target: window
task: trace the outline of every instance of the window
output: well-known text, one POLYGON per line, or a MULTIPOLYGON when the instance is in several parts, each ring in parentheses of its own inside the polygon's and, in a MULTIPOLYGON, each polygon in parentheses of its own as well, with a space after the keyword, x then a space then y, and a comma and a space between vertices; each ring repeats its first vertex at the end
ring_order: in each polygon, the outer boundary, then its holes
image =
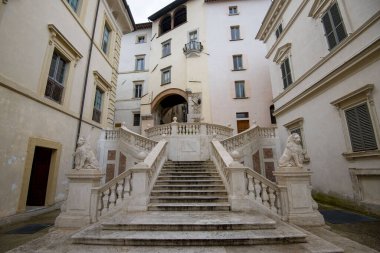
POLYGON ((275 108, 273 104, 270 106, 270 112, 271 124, 276 124, 276 117, 274 115, 275 108))
POLYGON ((104 92, 98 87, 96 87, 95 97, 94 102, 93 112, 92 119, 93 120, 99 123, 101 122, 102 107, 103 97, 104 92))
POLYGON ((334 3, 326 12, 322 17, 322 21, 324 28, 328 44, 330 50, 340 43, 343 39, 347 37, 347 35, 341 15, 338 7, 337 3, 334 3))
POLYGON ((72 8, 76 13, 78 11, 79 1, 80 0, 66 0, 68 3, 72 8))
POLYGON ((282 23, 280 23, 277 28, 275 32, 276 38, 280 38, 279 37, 281 34, 283 30, 282 25, 282 23))
POLYGON ((103 35, 102 40, 102 51, 106 54, 107 54, 109 49, 110 39, 111 30, 107 24, 104 27, 103 35))
POLYGON ((234 70, 242 70, 243 68, 242 55, 234 55, 233 58, 233 66, 234 70))
POLYGON ((136 43, 141 44, 141 43, 145 43, 146 42, 145 39, 145 35, 139 35, 141 36, 137 36, 136 43))
POLYGON ((231 28, 231 40, 240 40, 240 30, 239 26, 233 26, 229 27, 231 28))
POLYGON ((236 114, 236 118, 248 118, 249 117, 249 113, 247 112, 237 112, 236 114))
POLYGON ((63 91, 64 89, 65 75, 68 65, 68 61, 61 56, 58 52, 54 51, 49 71, 48 79, 45 92, 45 96, 50 99, 59 103, 61 103, 62 99, 63 91))
POLYGON ((285 58, 285 59, 281 64, 281 69, 283 84, 285 90, 289 85, 291 85, 293 83, 292 78, 290 67, 289 58, 285 58))
POLYGON ((378 149, 376 141, 376 138, 370 115, 367 104, 364 103, 345 110, 345 115, 352 148, 353 153, 354 152, 372 150, 376 150, 378 149))
POLYGON ((235 94, 236 98, 245 98, 245 82, 243 81, 236 81, 235 84, 235 94))
POLYGON ((238 13, 238 7, 236 6, 230 6, 229 9, 229 15, 237 15, 238 13))
POLYGON ((136 56, 135 65, 135 70, 138 71, 143 71, 145 68, 145 56, 136 56))
POLYGON ((165 57, 171 54, 171 44, 170 40, 163 42, 162 45, 162 57, 165 57))
POLYGON ((161 81, 162 85, 167 84, 171 82, 171 67, 167 67, 169 68, 162 69, 161 72, 161 81))
POLYGON ((133 116, 133 126, 140 126, 140 113, 134 113, 133 116))
POLYGON ((181 24, 185 23, 187 20, 187 12, 186 7, 181 7, 180 9, 175 12, 174 17, 174 27, 176 27, 180 25, 181 24))
POLYGON ((189 33, 189 42, 193 42, 194 40, 194 42, 198 41, 198 34, 197 30, 195 30, 190 32, 189 33))
POLYGON ((171 30, 171 16, 167 16, 163 18, 160 24, 160 34, 166 33, 166 32, 171 30))
POLYGON ((140 83, 136 83, 134 86, 134 97, 137 98, 141 98, 142 96, 143 85, 140 83))

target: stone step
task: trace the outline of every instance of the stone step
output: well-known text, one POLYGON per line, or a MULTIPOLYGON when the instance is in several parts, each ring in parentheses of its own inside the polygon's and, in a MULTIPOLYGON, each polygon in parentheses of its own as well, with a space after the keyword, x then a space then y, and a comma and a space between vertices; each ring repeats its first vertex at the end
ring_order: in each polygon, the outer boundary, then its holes
POLYGON ((204 203, 200 203, 196 202, 197 203, 150 203, 148 206, 148 211, 229 211, 230 209, 230 204, 227 202, 204 203))
POLYGON ((202 203, 207 202, 205 203, 214 202, 228 202, 228 196, 224 196, 220 195, 221 196, 151 196, 150 199, 150 203, 184 203, 195 202, 202 203))
POLYGON ((228 194, 226 190, 152 190, 151 192, 151 196, 218 196, 223 195, 228 196, 228 194))
POLYGON ((72 236, 73 243, 80 244, 127 246, 234 246, 245 245, 280 244, 299 243, 306 242, 306 235, 303 233, 289 226, 283 225, 273 229, 251 230, 214 231, 126 231, 104 230, 99 225, 97 227, 92 226, 72 236))
POLYGON ((172 175, 159 175, 157 179, 158 180, 173 180, 171 179, 180 180, 215 180, 220 180, 220 177, 218 176, 207 176, 209 177, 202 176, 192 175, 194 176, 190 176, 172 175))
POLYGON ((163 172, 214 172, 215 174, 216 170, 212 168, 180 168, 179 168, 164 168, 160 171, 163 172))
POLYGON ((194 169, 199 168, 197 169, 202 168, 211 168, 215 169, 215 165, 168 165, 166 164, 162 167, 165 168, 169 168, 173 169, 177 168, 194 169))
POLYGON ((206 185, 196 185, 198 184, 190 185, 184 185, 171 184, 167 185, 156 185, 152 188, 155 190, 225 190, 225 189, 224 185, 216 185, 212 184, 206 185))
POLYGON ((220 175, 216 172, 162 172, 161 171, 160 176, 168 176, 166 175, 175 176, 216 176, 220 175))
POLYGON ((156 181, 156 185, 176 184, 181 185, 186 185, 203 184, 207 185, 205 184, 223 185, 223 181, 221 180, 205 180, 207 179, 199 180, 173 180, 164 180, 160 179, 156 181))
POLYGON ((101 223, 103 229, 110 230, 160 231, 215 231, 220 230, 224 231, 231 230, 243 230, 266 229, 276 229, 276 221, 262 215, 250 215, 240 212, 191 212, 187 213, 179 212, 148 212, 144 213, 139 212, 133 213, 124 213, 106 220, 101 223))

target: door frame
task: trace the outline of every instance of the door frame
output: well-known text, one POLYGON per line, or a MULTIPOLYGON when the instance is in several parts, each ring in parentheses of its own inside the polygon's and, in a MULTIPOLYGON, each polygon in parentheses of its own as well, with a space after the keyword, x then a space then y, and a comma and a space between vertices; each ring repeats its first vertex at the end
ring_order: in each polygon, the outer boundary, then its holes
POLYGON ((60 143, 45 139, 33 137, 30 137, 29 139, 26 156, 21 189, 18 205, 17 212, 24 212, 26 209, 26 204, 29 187, 29 185, 32 168, 35 151, 36 146, 46 148, 52 149, 51 161, 50 163, 48 180, 45 201, 45 206, 53 205, 55 201, 55 197, 57 181, 59 164, 62 149, 62 145, 60 143))

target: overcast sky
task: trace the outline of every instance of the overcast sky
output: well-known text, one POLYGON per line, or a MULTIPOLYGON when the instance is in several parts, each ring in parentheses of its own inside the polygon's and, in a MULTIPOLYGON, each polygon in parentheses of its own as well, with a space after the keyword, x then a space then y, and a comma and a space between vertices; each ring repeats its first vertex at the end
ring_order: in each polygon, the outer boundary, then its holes
POLYGON ((127 0, 127 2, 131 10, 135 23, 139 23, 148 22, 148 17, 160 9, 164 7, 170 3, 174 1, 175 0, 127 0))

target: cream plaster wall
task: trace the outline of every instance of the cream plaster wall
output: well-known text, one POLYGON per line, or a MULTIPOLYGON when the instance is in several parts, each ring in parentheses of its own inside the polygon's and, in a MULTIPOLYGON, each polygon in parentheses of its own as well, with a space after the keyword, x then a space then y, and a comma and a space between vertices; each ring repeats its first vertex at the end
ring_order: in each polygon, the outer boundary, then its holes
POLYGON ((159 35, 159 20, 153 22, 152 33, 155 37, 151 43, 150 62, 149 68, 151 72, 149 74, 149 92, 153 92, 153 99, 159 94, 167 89, 176 88, 180 89, 184 91, 188 88, 194 92, 202 92, 202 115, 205 122, 211 122, 210 106, 207 73, 207 57, 208 47, 206 39, 206 32, 204 22, 204 14, 203 1, 189 1, 185 4, 187 7, 187 22, 179 26, 164 34, 159 35), (195 56, 187 59, 183 52, 183 48, 188 41, 188 33, 194 30, 198 30, 198 39, 204 47, 203 51, 199 56, 195 56), (161 69, 171 66, 171 83, 166 85, 161 85, 161 69), (171 55, 162 58, 162 47, 161 43, 171 38, 171 55))
POLYGON ((141 134, 141 126, 133 126, 133 118, 134 113, 140 113, 140 98, 134 98, 134 81, 141 81, 143 84, 143 90, 142 95, 147 94, 149 88, 147 82, 149 70, 150 49, 151 43, 152 33, 151 29, 140 29, 122 36, 121 45, 121 52, 119 68, 119 74, 117 90, 116 105, 115 122, 120 123, 124 122, 127 128, 137 133, 141 134), (145 55, 145 71, 135 71, 135 55, 145 55), (146 43, 136 43, 137 37, 144 35, 146 43))
MULTIPOLYGON (((379 16, 380 2, 371 0, 365 1, 338 1, 339 7, 349 36, 333 49, 329 51, 322 24, 320 18, 312 19, 308 14, 314 1, 308 1, 289 29, 275 42, 275 34, 271 34, 267 44, 273 93, 281 149, 285 147, 288 132, 284 125, 298 118, 303 117, 304 138, 307 145, 307 153, 310 158, 310 163, 306 166, 313 172, 312 179, 313 188, 318 191, 345 199, 353 200, 356 193, 349 172, 349 168, 364 169, 379 169, 379 157, 349 160, 341 154, 348 151, 345 140, 347 133, 343 126, 339 111, 330 103, 368 84, 374 84, 373 96, 375 112, 374 125, 375 129, 379 129, 380 91, 380 75, 378 70, 380 69, 378 44, 380 27, 379 16), (290 58, 294 84, 284 91, 281 76, 280 66, 272 61, 278 49, 287 43, 291 43, 290 58), (306 95, 319 83, 326 84, 319 91, 306 95), (332 79, 325 78, 338 71, 340 74, 332 79), (363 51, 369 47, 373 48, 370 54, 363 51), (355 61, 361 54, 364 59, 355 61), (343 67, 350 63, 351 68, 343 67)), ((304 1, 292 1, 284 13, 284 21, 294 15, 297 9, 304 1)))
MULTIPOLYGON (((0 168, 1 172, 0 183, 0 217, 16 214, 26 162, 27 149, 29 138, 39 138, 52 141, 63 146, 59 164, 56 190, 53 194, 56 202, 64 200, 67 180, 65 174, 71 170, 73 161, 72 155, 74 151, 77 128, 90 41, 90 35, 96 7, 96 1, 83 0, 79 16, 73 12, 64 0, 50 1, 10 1, 6 4, 1 4, 0 37, 0 124, 3 128, 0 132, 0 168), (46 72, 45 67, 49 68, 51 60, 48 53, 51 48, 49 41, 51 35, 48 28, 48 24, 53 24, 63 36, 82 56, 72 69, 70 81, 65 84, 65 104, 61 105, 44 97, 46 78, 42 73, 46 72)), ((108 83, 112 83, 112 73, 117 70, 117 57, 118 45, 115 41, 121 32, 105 0, 101 0, 96 31, 95 41, 98 46, 94 47, 90 68, 85 103, 81 135, 88 138, 91 146, 96 152, 96 145, 101 129, 107 127, 107 119, 100 124, 92 121, 92 113, 95 89, 93 72, 97 71, 108 83), (111 46, 110 56, 106 56, 99 48, 103 28, 104 12, 108 15, 110 24, 114 29, 111 46)), ((102 113, 108 113, 108 107, 113 107, 112 103, 106 102, 102 113)), ((112 92, 110 91, 106 98, 112 99, 112 92)), ((73 60, 69 65, 75 65, 73 60)))
POLYGON ((208 51, 208 83, 210 88, 211 100, 212 122, 218 124, 225 125, 229 125, 236 130, 236 112, 248 112, 251 126, 255 120, 259 126, 266 126, 270 125, 270 117, 269 108, 271 104, 271 90, 268 61, 265 58, 266 48, 262 43, 254 39, 266 12, 271 2, 264 0, 258 1, 250 1, 218 2, 205 4, 206 14, 207 39, 208 51), (235 99, 235 81, 245 80, 247 99, 235 99), (233 60, 232 56, 240 54, 243 56, 243 67, 247 70, 241 71, 232 71, 233 67, 233 60), (240 33, 242 40, 235 41, 231 41, 230 26, 236 26, 237 24, 240 28, 240 33), (229 6, 237 6, 239 15, 228 16, 229 6))

